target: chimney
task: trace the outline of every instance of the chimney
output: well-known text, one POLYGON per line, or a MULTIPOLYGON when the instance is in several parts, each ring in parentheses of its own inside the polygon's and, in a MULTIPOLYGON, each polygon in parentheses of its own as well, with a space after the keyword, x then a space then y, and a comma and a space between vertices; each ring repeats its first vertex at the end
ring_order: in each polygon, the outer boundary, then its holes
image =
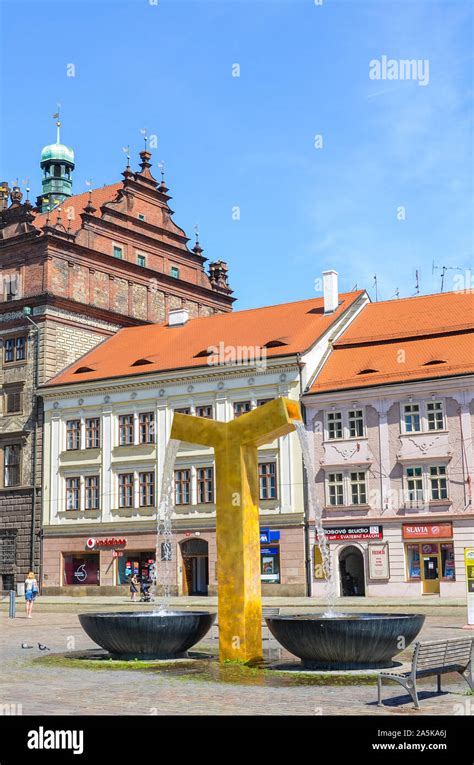
POLYGON ((327 270, 322 273, 323 277, 324 310, 325 314, 333 313, 338 307, 339 302, 338 289, 338 272, 334 270, 327 270))
POLYGON ((187 323, 189 319, 189 310, 182 308, 174 309, 169 311, 168 320, 168 326, 181 326, 187 323))

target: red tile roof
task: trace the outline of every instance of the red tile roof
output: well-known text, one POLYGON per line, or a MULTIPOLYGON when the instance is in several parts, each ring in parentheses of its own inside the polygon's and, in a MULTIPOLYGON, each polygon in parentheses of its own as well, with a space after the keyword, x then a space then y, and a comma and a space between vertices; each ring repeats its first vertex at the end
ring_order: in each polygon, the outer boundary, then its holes
MULTIPOLYGON (((81 225, 81 220, 80 216, 89 202, 89 191, 72 196, 66 200, 60 205, 61 209, 61 221, 63 226, 67 229, 70 219, 71 223, 71 229, 75 232, 81 225)), ((123 186, 122 182, 117 182, 103 187, 91 190, 91 200, 93 205, 96 209, 95 215, 100 215, 100 207, 107 202, 114 200, 119 190, 123 186)), ((45 225, 48 218, 48 213, 41 213, 36 215, 33 222, 36 227, 41 228, 45 225)), ((55 226, 58 216, 58 208, 54 208, 49 214, 50 224, 55 226)))
POLYGON ((311 386, 310 393, 316 393, 332 390, 348 389, 465 374, 474 372, 474 294, 468 291, 446 293, 367 304, 334 345, 332 352, 311 386))
POLYGON ((340 303, 336 312, 325 316, 322 297, 290 303, 193 319, 181 326, 170 327, 166 324, 157 324, 123 329, 88 353, 51 380, 48 385, 60 385, 155 372, 197 367, 216 368, 205 355, 208 348, 222 346, 225 355, 227 351, 231 354, 238 349, 252 360, 262 358, 262 348, 268 358, 291 356, 308 350, 346 310, 364 295, 364 291, 356 291, 340 295, 340 303), (87 372, 77 373, 79 368, 90 368, 87 372), (257 349, 255 356, 249 349, 257 349), (145 364, 133 365, 144 360, 145 364))

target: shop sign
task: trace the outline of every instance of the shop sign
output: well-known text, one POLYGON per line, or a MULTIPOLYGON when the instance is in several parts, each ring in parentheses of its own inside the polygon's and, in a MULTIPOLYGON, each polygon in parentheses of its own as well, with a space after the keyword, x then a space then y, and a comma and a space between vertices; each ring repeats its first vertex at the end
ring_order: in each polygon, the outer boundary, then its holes
POLYGON ((402 533, 404 539, 421 539, 444 538, 452 538, 453 534, 452 527, 452 522, 447 523, 433 524, 417 524, 415 525, 403 524, 402 533))
POLYGON ((464 557, 466 573, 467 593, 467 600, 468 622, 468 626, 474 626, 474 547, 464 549, 464 557))
POLYGON ((369 526, 350 526, 325 528, 327 541, 346 540, 383 539, 383 527, 380 525, 371 525, 369 526))
POLYGON ((114 559, 115 558, 118 558, 123 556, 123 551, 115 550, 114 549, 112 554, 114 559))
POLYGON ((127 540, 123 538, 117 538, 113 537, 111 538, 103 538, 99 539, 93 538, 88 538, 86 542, 86 547, 89 549, 95 549, 103 547, 121 547, 126 546, 127 540))
POLYGON ((280 540, 280 531, 273 531, 269 529, 260 529, 260 540, 261 544, 267 544, 272 542, 276 542, 280 540))
POLYGON ((279 547, 269 547, 267 548, 261 548, 261 554, 264 555, 278 555, 279 551, 279 547))
POLYGON ((389 579, 389 553, 387 541, 382 543, 371 543, 368 545, 369 561, 369 575, 370 579, 389 579))

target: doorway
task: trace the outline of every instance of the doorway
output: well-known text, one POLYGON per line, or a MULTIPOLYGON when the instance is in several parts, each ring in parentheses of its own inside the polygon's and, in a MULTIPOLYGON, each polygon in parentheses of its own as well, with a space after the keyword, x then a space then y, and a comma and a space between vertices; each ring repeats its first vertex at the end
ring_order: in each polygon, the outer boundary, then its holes
POLYGON ((363 554, 359 548, 352 545, 344 548, 339 555, 339 567, 341 588, 341 594, 344 597, 357 596, 365 596, 365 584, 364 561, 363 554))
POLYGON ((209 572, 208 543, 205 539, 193 538, 180 543, 183 562, 183 595, 195 595, 208 596, 209 572))

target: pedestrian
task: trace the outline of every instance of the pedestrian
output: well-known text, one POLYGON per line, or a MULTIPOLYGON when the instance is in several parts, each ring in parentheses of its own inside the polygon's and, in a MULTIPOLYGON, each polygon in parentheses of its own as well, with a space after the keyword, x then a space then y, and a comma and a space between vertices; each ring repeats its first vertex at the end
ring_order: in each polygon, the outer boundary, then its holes
POLYGON ((30 571, 27 576, 25 582, 25 590, 26 612, 27 618, 32 618, 32 614, 33 604, 39 592, 38 585, 34 572, 30 571))
POLYGON ((136 595, 138 591, 139 582, 136 574, 134 573, 132 577, 131 578, 130 583, 131 601, 134 602, 136 601, 136 595))

